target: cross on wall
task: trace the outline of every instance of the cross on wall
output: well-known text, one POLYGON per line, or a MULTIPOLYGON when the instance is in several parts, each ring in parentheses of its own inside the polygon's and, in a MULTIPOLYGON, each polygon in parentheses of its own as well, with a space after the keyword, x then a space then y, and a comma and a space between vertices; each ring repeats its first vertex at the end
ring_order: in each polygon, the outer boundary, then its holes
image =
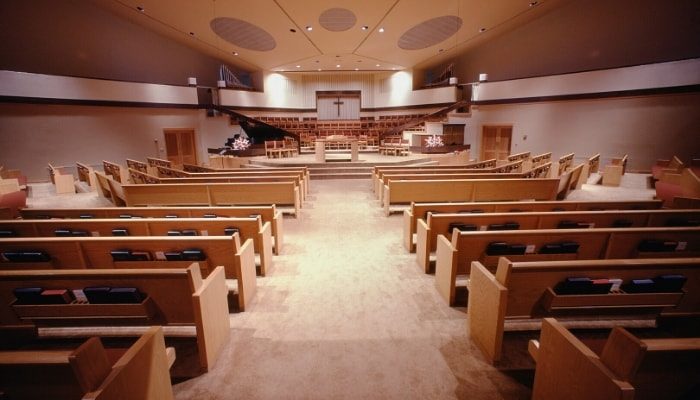
POLYGON ((338 100, 332 103, 335 105, 337 105, 337 116, 340 116, 340 106, 345 103, 339 99, 341 98, 338 95, 337 99, 338 100))

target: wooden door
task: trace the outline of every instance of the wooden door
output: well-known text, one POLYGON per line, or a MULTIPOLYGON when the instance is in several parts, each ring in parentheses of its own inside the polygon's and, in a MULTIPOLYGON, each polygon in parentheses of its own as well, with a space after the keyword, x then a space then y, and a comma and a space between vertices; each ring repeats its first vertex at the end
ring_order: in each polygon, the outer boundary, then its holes
POLYGON ((197 165, 197 158, 195 134, 194 129, 164 129, 165 144, 166 150, 166 158, 174 164, 181 166, 184 164, 188 164, 197 165))
POLYGON ((510 153, 512 137, 512 126, 502 126, 484 125, 482 128, 481 153, 481 160, 495 159, 500 160, 506 160, 510 153))

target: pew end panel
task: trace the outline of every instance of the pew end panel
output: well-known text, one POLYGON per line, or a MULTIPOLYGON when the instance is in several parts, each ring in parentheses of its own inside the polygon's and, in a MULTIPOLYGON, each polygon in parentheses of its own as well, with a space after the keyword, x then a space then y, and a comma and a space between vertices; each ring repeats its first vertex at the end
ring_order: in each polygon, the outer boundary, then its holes
POLYGON ((168 366, 169 362, 162 327, 152 327, 134 343, 120 359, 115 363, 109 376, 107 376, 101 386, 85 396, 83 400, 114 400, 129 399, 170 400, 174 399, 168 366))
POLYGON ((252 240, 247 240, 240 247, 239 251, 235 256, 236 260, 235 267, 235 273, 237 278, 238 304, 240 312, 245 311, 246 305, 250 303, 255 295, 257 288, 255 260, 252 240))
POLYGON ((403 215, 403 227, 404 245, 405 249, 411 253, 416 251, 414 242, 413 241, 413 233, 412 225, 414 222, 413 207, 413 203, 411 207, 412 208, 404 210, 403 215))
POLYGON ((261 268, 260 275, 265 277, 270 267, 272 267, 273 259, 273 251, 272 228, 270 222, 261 223, 260 224, 261 228, 257 237, 259 243, 255 246, 259 252, 261 260, 261 268))
POLYGON ((436 267, 435 272, 435 284, 440 294, 450 306, 454 306, 456 294, 457 260, 458 251, 450 241, 444 235, 439 235, 438 238, 436 267))
POLYGON ((634 388, 628 383, 621 380, 600 361, 599 357, 582 342, 554 319, 548 318, 543 320, 540 341, 532 396, 532 400, 546 400, 564 398, 575 400, 602 399, 611 399, 630 400, 634 399, 634 388))
MULTIPOLYGON (((489 362, 494 363, 500 359, 502 347, 508 290, 504 285, 479 262, 473 262, 471 269, 467 319, 470 338, 479 346, 489 362)), ((503 257, 500 262, 508 262, 503 257)))
POLYGON ((210 370, 215 364, 222 349, 228 342, 230 335, 229 312, 228 304, 225 300, 228 294, 228 290, 225 279, 225 273, 223 267, 216 267, 194 292, 192 296, 196 325, 202 329, 197 329, 197 343, 199 351, 200 364, 205 372, 210 370))
POLYGON ((426 274, 430 273, 430 242, 431 230, 427 223, 422 219, 418 219, 417 222, 416 245, 415 243, 416 251, 416 260, 419 266, 424 270, 426 274))

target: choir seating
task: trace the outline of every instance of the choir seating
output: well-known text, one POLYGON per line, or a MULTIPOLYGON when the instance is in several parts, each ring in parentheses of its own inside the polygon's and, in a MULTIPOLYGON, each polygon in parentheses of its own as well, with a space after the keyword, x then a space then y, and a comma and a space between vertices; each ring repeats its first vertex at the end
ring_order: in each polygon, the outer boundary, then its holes
POLYGON ((175 352, 172 347, 166 348, 162 328, 157 325, 148 329, 128 348, 105 348, 99 337, 89 338, 77 347, 63 346, 44 346, 33 350, 31 345, 25 345, 18 349, 5 349, 0 352, 0 391, 3 399, 43 400, 49 398, 61 399, 106 400, 129 399, 158 400, 174 399, 170 377, 169 369, 175 360, 175 352))
POLYGON ((75 219, 144 218, 233 218, 260 217, 263 224, 270 223, 274 242, 274 253, 278 255, 282 253, 283 243, 283 222, 282 213, 273 205, 265 206, 240 206, 218 207, 111 207, 89 208, 59 208, 53 209, 31 208, 24 208, 20 210, 21 217, 25 219, 75 219))
POLYGON ((192 377, 212 369, 229 339, 230 333, 226 286, 223 267, 216 267, 206 278, 202 277, 197 262, 186 268, 128 269, 92 269, 0 270, 0 328, 4 332, 20 327, 38 329, 38 340, 53 340, 97 336, 113 338, 139 337, 153 325, 162 325, 166 344, 175 348, 177 357, 171 371, 172 377, 192 377), (89 288, 136 288, 143 296, 141 302, 120 300, 114 303, 106 303, 100 300, 87 302, 78 298, 64 303, 45 304, 17 300, 15 288, 40 288, 44 290, 83 290, 89 288))
POLYGON ((601 399, 611 400, 693 399, 700 395, 700 365, 697 361, 700 357, 700 337, 639 338, 623 328, 617 327, 611 332, 600 354, 593 350, 556 319, 548 318, 543 321, 540 339, 531 343, 530 351, 537 364, 532 395, 533 400, 565 399, 576 400, 601 399))
POLYGON ((472 261, 478 261, 487 268, 496 269, 500 256, 507 256, 513 261, 591 260, 599 259, 648 258, 666 258, 695 257, 700 256, 700 227, 651 227, 640 228, 564 229, 521 230, 505 231, 466 231, 452 230, 451 239, 443 235, 439 235, 437 244, 435 278, 438 291, 448 304, 454 305, 456 301, 458 278, 463 286, 463 279, 470 274, 472 261))
POLYGON ((403 226, 404 245, 408 251, 415 252, 415 235, 417 231, 417 219, 427 219, 428 213, 477 213, 543 211, 580 211, 593 210, 658 209, 662 207, 662 202, 658 200, 646 200, 644 201, 563 201, 491 202, 458 202, 440 203, 412 202, 410 208, 404 211, 403 216, 404 221, 403 226))
POLYGON ((491 273, 491 268, 478 261, 473 261, 471 266, 470 287, 467 312, 470 336, 491 363, 495 363, 503 357, 505 331, 529 330, 538 329, 542 317, 556 316, 578 326, 597 328, 619 323, 629 316, 634 321, 653 320, 659 315, 684 317, 700 314, 700 258, 630 259, 515 262, 510 255, 499 258, 495 272, 491 273), (621 279, 621 288, 609 293, 609 287, 603 287, 605 293, 569 294, 557 288, 568 278, 583 278, 595 279, 621 279), (653 292, 634 292, 628 288, 632 279, 651 279, 670 275, 682 275, 686 280, 682 290, 672 290, 653 292))

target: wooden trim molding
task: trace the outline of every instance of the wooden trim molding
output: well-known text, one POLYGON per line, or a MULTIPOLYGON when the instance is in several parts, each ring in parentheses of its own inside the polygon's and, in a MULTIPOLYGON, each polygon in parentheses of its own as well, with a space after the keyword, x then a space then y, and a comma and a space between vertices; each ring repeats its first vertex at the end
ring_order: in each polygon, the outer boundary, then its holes
POLYGON ((70 99, 48 98, 13 96, 0 96, 0 103, 40 104, 57 105, 75 105, 94 106, 117 107, 157 108, 197 109, 206 107, 196 104, 161 103, 141 102, 118 101, 108 100, 90 100, 70 99))
POLYGON ((617 91, 590 93, 573 94, 565 95, 546 96, 511 98, 477 101, 472 101, 470 105, 495 105, 560 101, 584 100, 612 98, 635 97, 674 94, 700 93, 700 84, 690 85, 669 87, 640 89, 617 91))

